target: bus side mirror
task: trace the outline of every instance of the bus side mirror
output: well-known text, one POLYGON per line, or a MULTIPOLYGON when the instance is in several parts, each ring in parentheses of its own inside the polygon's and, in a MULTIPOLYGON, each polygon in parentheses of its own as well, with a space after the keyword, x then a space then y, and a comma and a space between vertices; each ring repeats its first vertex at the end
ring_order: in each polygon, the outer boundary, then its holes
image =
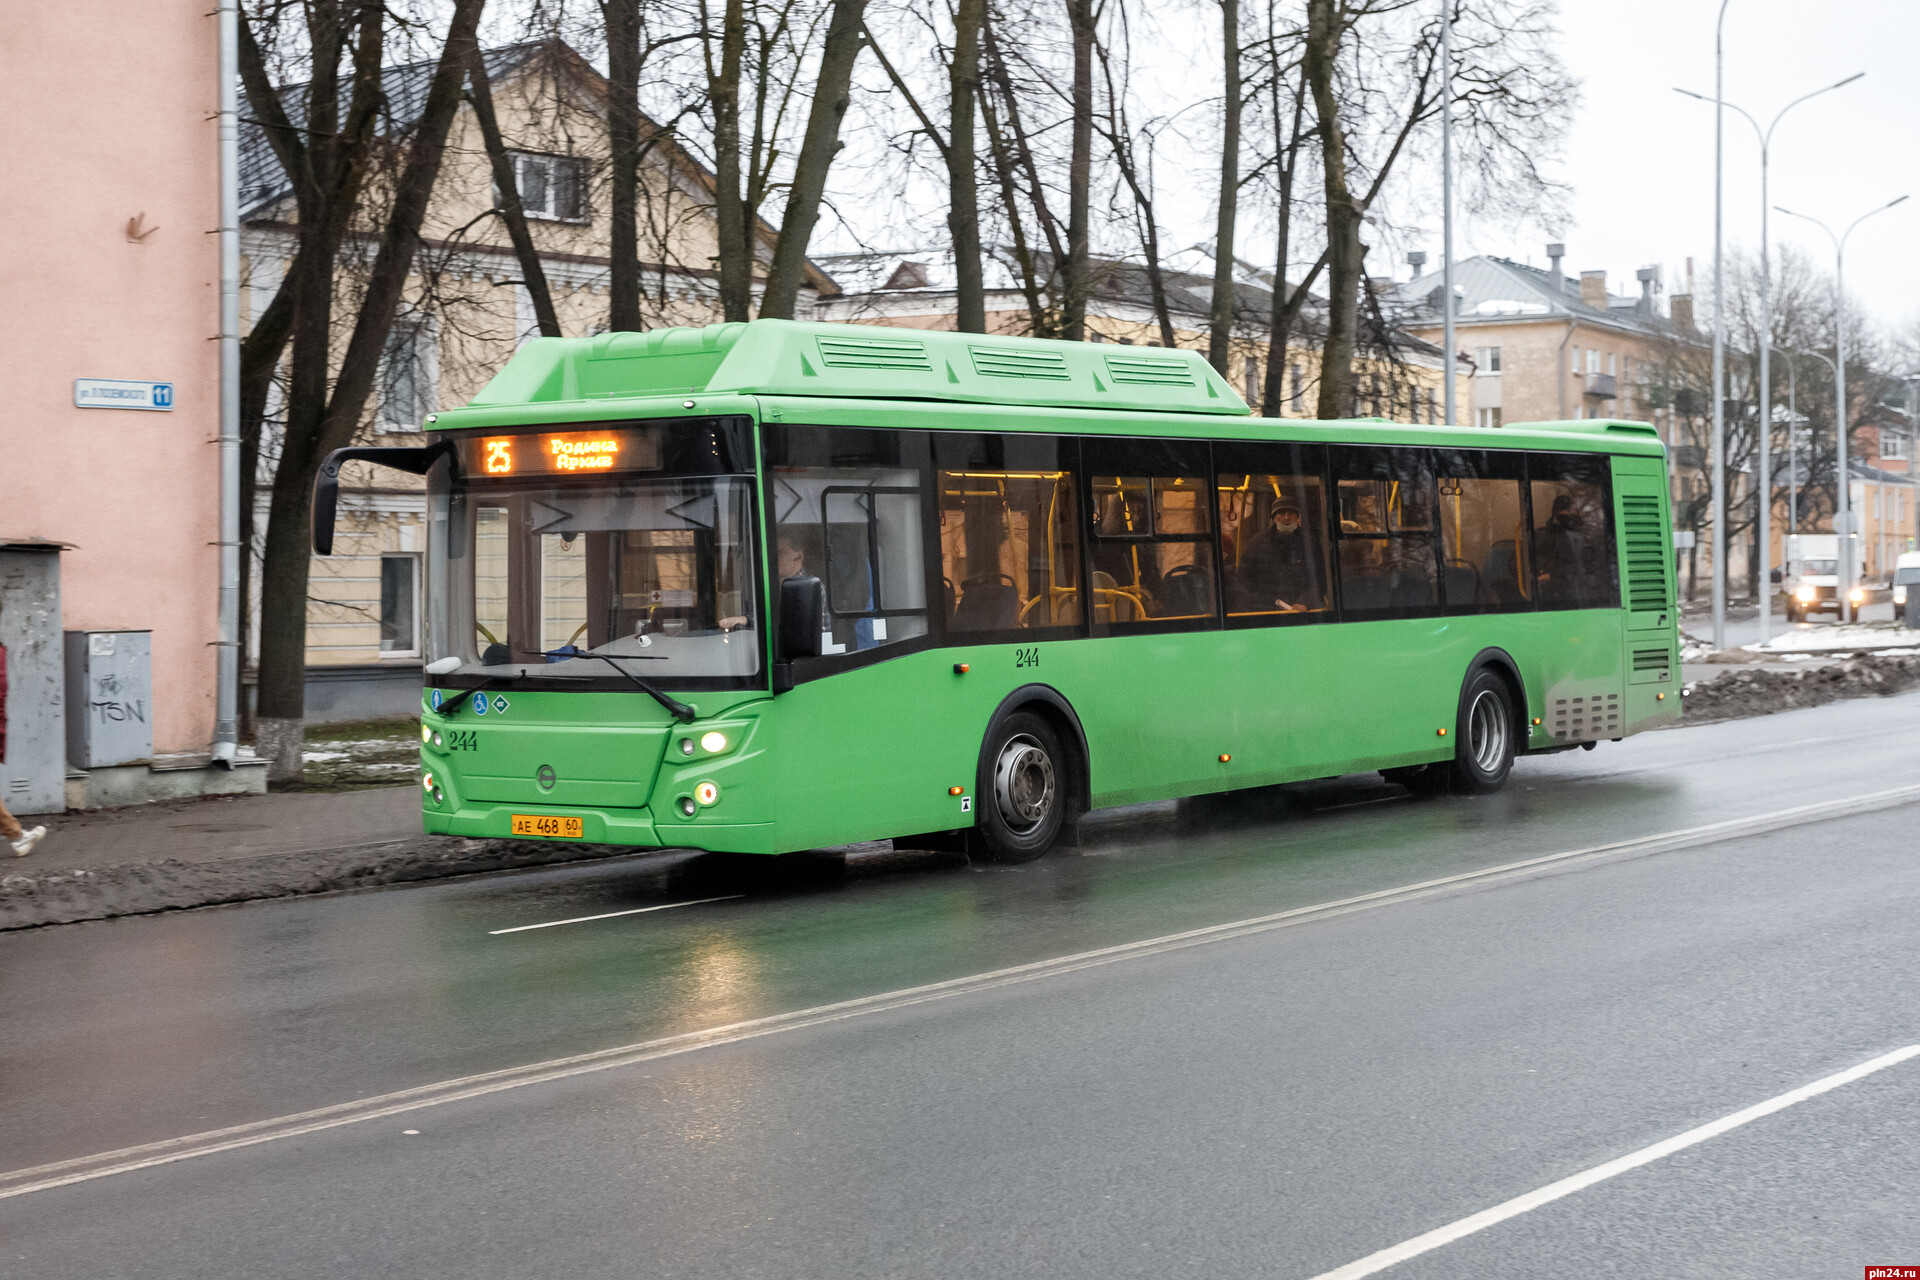
POLYGON ((314 552, 323 556, 331 555, 334 541, 340 470, 348 460, 360 459, 418 475, 425 475, 442 456, 451 452, 450 442, 439 441, 425 447, 352 447, 334 450, 324 459, 316 476, 312 508, 311 529, 314 552))
POLYGON ((803 575, 784 579, 779 587, 778 654, 781 661, 820 656, 822 627, 826 604, 824 584, 818 577, 803 575))

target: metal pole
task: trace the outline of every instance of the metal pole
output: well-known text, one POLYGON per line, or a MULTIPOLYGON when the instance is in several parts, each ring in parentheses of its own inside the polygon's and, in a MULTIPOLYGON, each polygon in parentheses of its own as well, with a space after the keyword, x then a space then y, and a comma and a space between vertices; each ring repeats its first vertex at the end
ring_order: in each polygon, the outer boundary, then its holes
POLYGON ((1789 352, 1789 504, 1789 535, 1798 534, 1797 497, 1797 418, 1796 375, 1794 362, 1789 352))
POLYGON ((1443 18, 1441 35, 1442 81, 1443 237, 1443 321, 1444 421, 1447 426, 1457 425, 1456 357, 1451 125, 1452 86, 1451 31, 1454 0, 1443 0, 1443 18))
POLYGON ((1758 524, 1758 544, 1761 561, 1757 578, 1759 643, 1765 645, 1770 640, 1772 592, 1771 502, 1773 477, 1770 451, 1772 420, 1770 352, 1772 346, 1768 185, 1770 133, 1762 137, 1761 156, 1762 217, 1761 236, 1761 320, 1759 409, 1758 524))
POLYGON ((1847 411, 1844 341, 1844 237, 1836 242, 1835 317, 1836 453, 1837 472, 1836 525, 1838 533, 1838 592, 1842 622, 1853 622, 1851 594, 1853 584, 1852 561, 1853 518, 1850 509, 1850 479, 1848 470, 1847 411))
POLYGON ((241 563, 239 495, 240 485, 239 393, 240 370, 238 180, 238 0, 219 0, 218 29, 219 303, 219 569, 216 722, 211 752, 216 763, 227 766, 237 752, 240 671, 239 608, 241 563))
POLYGON ((1724 313, 1722 252, 1723 200, 1723 25, 1729 0, 1722 0, 1716 24, 1714 215, 1714 315, 1711 370, 1711 501, 1713 533, 1712 639, 1715 650, 1725 648, 1726 581, 1725 441, 1724 424, 1724 313))

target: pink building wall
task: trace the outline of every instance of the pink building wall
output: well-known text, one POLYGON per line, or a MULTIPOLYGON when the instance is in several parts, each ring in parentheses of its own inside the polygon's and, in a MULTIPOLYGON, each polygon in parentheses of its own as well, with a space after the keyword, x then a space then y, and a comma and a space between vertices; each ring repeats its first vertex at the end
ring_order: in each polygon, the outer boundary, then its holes
POLYGON ((7 15, 8 68, 0 86, 0 299, 0 537, 42 537, 78 546, 62 557, 64 628, 152 630, 155 751, 203 750, 212 737, 216 690, 218 487, 218 278, 217 25, 205 0, 94 0, 85 5, 11 5, 7 15), (170 412, 74 408, 76 377, 143 379, 175 383, 176 407, 170 412), (129 236, 128 220, 141 216, 152 233, 136 244, 129 236))

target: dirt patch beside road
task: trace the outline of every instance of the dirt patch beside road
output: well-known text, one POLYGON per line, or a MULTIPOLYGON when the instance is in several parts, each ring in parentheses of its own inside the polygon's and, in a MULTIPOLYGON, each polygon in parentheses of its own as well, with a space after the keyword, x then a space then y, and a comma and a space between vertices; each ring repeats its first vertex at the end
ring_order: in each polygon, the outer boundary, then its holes
POLYGON ((1920 687, 1920 656, 1860 656, 1801 671, 1743 670, 1695 683, 1686 687, 1683 724, 1696 724, 1761 715, 1871 695, 1887 696, 1920 687))

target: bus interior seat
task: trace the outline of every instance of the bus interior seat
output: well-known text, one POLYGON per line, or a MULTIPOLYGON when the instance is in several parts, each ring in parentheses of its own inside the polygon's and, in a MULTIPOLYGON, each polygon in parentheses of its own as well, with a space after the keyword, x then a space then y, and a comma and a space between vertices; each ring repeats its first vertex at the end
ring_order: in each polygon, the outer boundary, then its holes
POLYGON ((1444 599, 1450 605, 1493 603, 1484 591, 1481 573, 1471 562, 1463 559, 1450 559, 1444 565, 1444 599))
POLYGON ((1017 587, 1009 575, 995 574, 963 580, 962 593, 953 617, 953 624, 956 629, 971 630, 1006 630, 1017 626, 1021 603, 1017 587))
POLYGON ((1160 594, 1164 617, 1188 617, 1211 613, 1210 583, 1202 566, 1190 563, 1173 567, 1162 577, 1160 594))
POLYGON ((1505 606, 1513 606, 1525 603, 1525 597, 1520 589, 1515 540, 1501 540, 1491 544, 1482 574, 1482 581, 1491 591, 1492 601, 1505 606))

